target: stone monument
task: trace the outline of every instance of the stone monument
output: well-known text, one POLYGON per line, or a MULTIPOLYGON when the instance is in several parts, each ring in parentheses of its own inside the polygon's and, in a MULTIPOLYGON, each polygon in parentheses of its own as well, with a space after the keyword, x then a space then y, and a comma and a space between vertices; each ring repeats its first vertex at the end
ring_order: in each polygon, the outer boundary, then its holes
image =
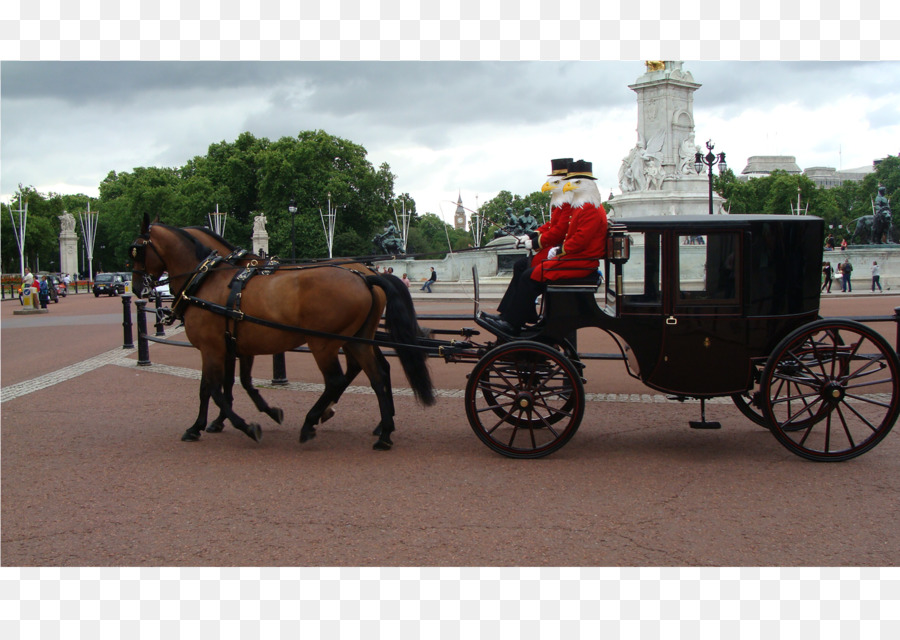
POLYGON ((77 249, 78 241, 78 237, 75 231, 75 220, 74 216, 65 210, 62 215, 58 216, 61 226, 59 238, 60 255, 59 270, 62 273, 67 273, 74 276, 79 273, 78 262, 78 253, 77 249))
POLYGON ((269 235, 266 230, 266 218, 264 214, 258 214, 254 218, 251 242, 252 246, 252 252, 261 256, 268 257, 269 241, 269 235))
MULTIPOLYGON (((654 62, 646 62, 646 72, 628 87, 637 94, 638 115, 636 144, 623 159, 618 175, 621 194, 610 201, 611 209, 610 215, 616 217, 634 217, 650 215, 709 214, 708 175, 705 170, 698 175, 694 166, 695 155, 700 149, 694 139, 693 94, 701 85, 695 82, 690 72, 683 69, 683 61, 654 62)), ((722 213, 723 198, 713 193, 713 208, 716 213, 722 213)))

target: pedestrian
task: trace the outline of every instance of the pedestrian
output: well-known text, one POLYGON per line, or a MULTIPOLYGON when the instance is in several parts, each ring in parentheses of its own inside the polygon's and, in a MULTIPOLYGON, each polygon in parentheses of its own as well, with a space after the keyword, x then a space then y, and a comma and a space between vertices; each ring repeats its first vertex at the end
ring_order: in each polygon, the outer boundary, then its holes
POLYGON ((50 293, 49 289, 50 285, 47 275, 41 277, 39 288, 39 292, 40 308, 46 309, 50 298, 50 293))
POLYGON ((846 238, 843 238, 840 246, 841 250, 841 251, 845 251, 847 248, 848 244, 846 238))
POLYGON ((841 265, 841 269, 843 277, 842 286, 842 292, 852 292, 851 276, 853 268, 848 259, 841 265))
POLYGON ((877 261, 873 261, 871 269, 872 277, 872 292, 874 292, 877 285, 879 292, 883 292, 880 282, 880 268, 877 261))
POLYGON ((830 262, 825 262, 823 268, 823 273, 824 279, 821 290, 830 293, 833 279, 833 269, 830 262))
POLYGON ((429 278, 425 282, 420 290, 427 290, 428 293, 432 293, 431 287, 437 279, 437 276, 434 267, 430 267, 431 271, 429 278))
POLYGON ((828 237, 826 238, 825 245, 825 251, 834 251, 835 247, 835 240, 833 234, 829 233, 828 237))
POLYGON ((403 273, 403 275, 401 279, 407 287, 408 288, 412 285, 408 277, 407 273, 403 273))

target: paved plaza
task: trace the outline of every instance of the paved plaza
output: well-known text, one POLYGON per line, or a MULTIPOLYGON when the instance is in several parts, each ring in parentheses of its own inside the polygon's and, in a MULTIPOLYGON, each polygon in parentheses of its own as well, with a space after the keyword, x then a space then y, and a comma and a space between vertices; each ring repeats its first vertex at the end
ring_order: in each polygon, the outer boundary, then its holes
MULTIPOLYGON (((2 363, 2 562, 4 566, 785 566, 887 566, 900 561, 895 516, 900 490, 900 433, 892 433, 875 449, 847 463, 817 464, 797 458, 725 400, 708 406, 709 418, 722 422, 721 431, 694 431, 686 423, 698 418, 699 404, 671 402, 627 375, 622 361, 587 363, 588 406, 580 430, 566 447, 545 459, 530 461, 509 460, 490 451, 470 431, 461 401, 469 365, 429 361, 439 395, 435 408, 418 407, 398 366, 393 367, 398 427, 392 452, 371 451, 377 405, 363 378, 340 400, 337 413, 310 443, 297 442, 302 418, 322 388, 318 372, 305 354, 287 354, 288 386, 271 386, 271 358, 258 357, 254 374, 268 402, 285 410, 285 424, 278 425, 257 413, 241 389, 235 389, 237 411, 262 425, 264 436, 259 445, 230 427, 190 445, 179 440, 197 412, 199 353, 190 348, 151 344, 151 367, 138 367, 136 350, 124 349, 121 299, 69 296, 40 317, 14 316, 15 300, 0 304, 2 363)), ((900 296, 833 295, 823 298, 822 315, 892 315, 900 296)), ((414 294, 421 314, 468 313, 472 303, 460 297, 414 294)), ((582 351, 611 352, 613 343, 599 331, 586 331, 579 338, 582 351)), ((894 343, 897 329, 889 323, 877 327, 894 343)), ((471 322, 442 323, 447 327, 474 326, 471 322)))

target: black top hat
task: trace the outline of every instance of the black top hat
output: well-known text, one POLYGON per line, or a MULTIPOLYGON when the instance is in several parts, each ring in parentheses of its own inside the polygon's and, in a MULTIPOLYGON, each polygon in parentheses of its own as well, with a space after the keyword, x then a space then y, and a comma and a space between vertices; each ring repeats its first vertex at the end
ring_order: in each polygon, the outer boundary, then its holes
POLYGON ((566 176, 568 178, 587 178, 592 180, 596 180, 592 173, 592 163, 584 160, 579 160, 570 163, 568 169, 566 176))
POLYGON ((551 174, 548 176, 563 176, 567 174, 569 164, 574 160, 571 158, 560 158, 551 160, 551 174))

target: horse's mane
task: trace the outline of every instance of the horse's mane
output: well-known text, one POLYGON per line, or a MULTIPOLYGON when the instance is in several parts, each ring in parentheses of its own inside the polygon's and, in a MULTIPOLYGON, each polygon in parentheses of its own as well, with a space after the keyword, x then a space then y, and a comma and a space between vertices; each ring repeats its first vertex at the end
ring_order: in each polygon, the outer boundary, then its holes
MULTIPOLYGON (((205 260, 212 253, 213 249, 207 246, 183 229, 160 223, 154 223, 174 233, 193 246, 194 248, 195 257, 199 260, 205 260)), ((214 236, 216 234, 209 234, 214 236)))
POLYGON ((237 247, 229 242, 206 226, 189 226, 184 228, 186 229, 197 230, 209 236, 216 241, 226 246, 230 251, 234 251, 237 247))

